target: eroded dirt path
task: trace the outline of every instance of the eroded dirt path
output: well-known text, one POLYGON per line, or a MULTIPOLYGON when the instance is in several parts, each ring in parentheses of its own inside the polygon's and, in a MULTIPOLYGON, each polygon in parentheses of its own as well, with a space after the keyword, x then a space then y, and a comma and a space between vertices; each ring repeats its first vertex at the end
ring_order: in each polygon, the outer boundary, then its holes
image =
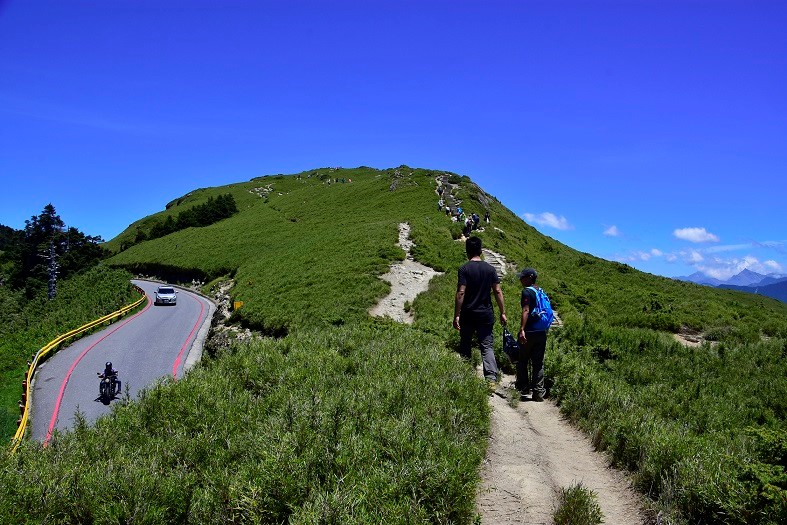
MULTIPOLYGON (((594 450, 589 438, 566 421, 555 404, 549 400, 542 402, 521 401, 516 408, 512 408, 507 400, 493 395, 489 400, 492 408, 491 432, 486 459, 481 471, 482 483, 477 500, 477 510, 484 524, 517 525, 551 524, 559 490, 580 482, 596 494, 605 519, 604 523, 618 525, 639 525, 647 521, 641 512, 640 498, 624 474, 610 467, 604 455, 594 450)), ((504 376, 503 384, 514 382, 514 376, 504 376)))
MULTIPOLYGON (((550 525, 560 489, 580 482, 595 493, 604 516, 604 523, 618 525, 638 525, 646 523, 639 496, 623 473, 610 467, 605 455, 595 451, 589 438, 566 421, 555 404, 549 400, 541 403, 522 401, 514 408, 503 397, 491 396, 490 403, 492 410, 490 434, 486 458, 481 471, 481 484, 476 504, 482 523, 492 525, 550 525)), ((393 292, 370 311, 374 315, 386 315, 400 322, 413 322, 410 314, 404 311, 404 301, 412 301, 416 295, 427 288, 429 280, 436 272, 410 259, 409 227, 403 223, 400 227, 400 245, 409 253, 406 260, 393 266, 390 272, 383 277, 391 283, 393 292)), ((500 273, 506 272, 507 264, 504 256, 485 249, 484 256, 500 273)), ((506 375, 502 378, 502 385, 513 384, 515 377, 506 375)))
POLYGON ((399 226, 399 240, 398 244, 407 254, 405 260, 392 265, 388 273, 380 277, 391 284, 391 292, 369 311, 371 315, 379 317, 390 317, 396 321, 409 324, 413 322, 412 312, 405 311, 405 303, 411 303, 419 293, 427 291, 430 278, 442 274, 414 260, 410 253, 413 243, 409 238, 410 232, 410 225, 402 222, 399 226))

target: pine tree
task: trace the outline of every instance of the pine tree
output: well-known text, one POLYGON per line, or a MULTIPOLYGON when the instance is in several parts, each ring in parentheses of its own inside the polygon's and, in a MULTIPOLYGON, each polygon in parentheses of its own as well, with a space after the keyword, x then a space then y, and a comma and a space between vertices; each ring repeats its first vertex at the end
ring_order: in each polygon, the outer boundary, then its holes
POLYGON ((28 297, 34 296, 46 286, 49 298, 53 299, 57 292, 57 279, 67 277, 86 268, 93 266, 104 257, 104 251, 100 244, 103 240, 99 237, 88 236, 73 227, 67 228, 64 222, 57 213, 54 206, 50 203, 45 206, 41 214, 25 221, 25 227, 16 246, 11 247, 7 259, 13 263, 13 271, 9 281, 14 288, 23 289, 28 297))

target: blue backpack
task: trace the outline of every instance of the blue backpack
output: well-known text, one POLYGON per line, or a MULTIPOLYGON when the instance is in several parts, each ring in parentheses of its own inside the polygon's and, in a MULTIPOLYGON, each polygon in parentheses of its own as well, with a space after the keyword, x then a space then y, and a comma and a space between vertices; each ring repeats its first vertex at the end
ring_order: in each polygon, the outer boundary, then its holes
POLYGON ((538 319, 529 327, 529 331, 545 331, 549 329, 554 319, 554 313, 549 299, 545 292, 542 289, 531 286, 529 289, 534 291, 536 296, 536 305, 531 311, 530 316, 538 319))

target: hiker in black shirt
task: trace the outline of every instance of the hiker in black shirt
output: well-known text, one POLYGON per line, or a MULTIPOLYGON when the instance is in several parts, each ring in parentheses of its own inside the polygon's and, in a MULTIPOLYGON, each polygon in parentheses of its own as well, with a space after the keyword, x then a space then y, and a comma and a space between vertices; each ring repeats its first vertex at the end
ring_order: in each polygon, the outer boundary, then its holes
POLYGON ((478 337, 482 359, 484 376, 490 384, 491 392, 497 387, 498 368, 494 354, 492 329, 494 324, 494 312, 490 295, 494 294, 500 313, 500 322, 505 325, 506 319, 504 299, 497 271, 488 263, 481 260, 482 243, 480 238, 473 236, 466 240, 466 251, 469 261, 459 268, 453 325, 460 333, 460 343, 459 354, 470 359, 473 334, 478 337))

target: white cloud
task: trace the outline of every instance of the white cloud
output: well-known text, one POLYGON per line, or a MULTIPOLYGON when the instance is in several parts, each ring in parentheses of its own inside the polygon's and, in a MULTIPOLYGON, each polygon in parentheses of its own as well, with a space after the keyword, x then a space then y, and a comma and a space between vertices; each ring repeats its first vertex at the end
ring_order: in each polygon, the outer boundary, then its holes
POLYGON ((612 225, 603 232, 603 235, 611 237, 616 237, 620 236, 620 232, 616 225, 612 225))
POLYGON ((706 275, 721 280, 726 280, 746 269, 763 275, 772 274, 782 274, 787 272, 787 264, 778 257, 765 260, 765 256, 758 257, 756 253, 730 257, 731 252, 745 248, 754 250, 781 246, 779 242, 762 243, 753 241, 748 244, 691 248, 666 252, 654 247, 649 250, 632 250, 624 254, 617 254, 614 260, 636 266, 639 263, 657 264, 656 258, 661 258, 665 263, 680 264, 685 264, 706 275))
POLYGON ((725 280, 729 278, 737 272, 731 271, 727 268, 719 268, 711 267, 697 266, 697 269, 706 275, 713 278, 721 280, 725 280))
POLYGON ((681 253, 689 264, 695 264, 704 261, 702 254, 695 250, 692 250, 688 252, 681 252, 681 253))
POLYGON ((674 230, 673 234, 676 238, 696 243, 711 242, 719 242, 719 237, 709 232, 704 228, 684 228, 674 230))
POLYGON ((574 228, 563 215, 559 217, 550 212, 545 212, 537 215, 529 213, 524 213, 523 216, 528 223, 551 227, 560 230, 569 230, 574 228))
POLYGON ((761 267, 759 260, 755 257, 750 255, 745 257, 741 261, 734 260, 740 271, 747 268, 753 271, 757 271, 752 268, 757 267, 761 267))

